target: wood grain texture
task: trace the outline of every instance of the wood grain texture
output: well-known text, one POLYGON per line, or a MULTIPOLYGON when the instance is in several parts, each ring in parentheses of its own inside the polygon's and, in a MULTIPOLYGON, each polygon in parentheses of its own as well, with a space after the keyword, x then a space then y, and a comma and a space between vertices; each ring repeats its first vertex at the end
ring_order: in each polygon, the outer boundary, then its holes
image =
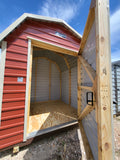
POLYGON ((78 55, 76 50, 69 49, 65 48, 62 46, 57 45, 50 42, 42 41, 42 40, 27 36, 29 37, 27 38, 32 40, 32 45, 38 47, 39 47, 53 51, 66 54, 74 56, 77 56, 78 55))
POLYGON ((95 107, 95 105, 91 106, 92 105, 87 105, 81 113, 79 117, 78 116, 78 120, 81 120, 91 112, 95 107))
POLYGON ((97 65, 96 69, 97 73, 97 93, 98 113, 98 159, 101 160, 108 160, 106 159, 112 160, 113 158, 112 139, 112 122, 111 109, 112 105, 111 100, 111 80, 110 82, 111 74, 111 65, 110 46, 110 37, 109 18, 109 4, 108 0, 99 0, 97 1, 96 2, 96 12, 95 10, 96 16, 96 57, 97 65))
POLYGON ((26 117, 27 115, 27 131, 28 133, 28 129, 29 125, 28 126, 29 122, 30 108, 30 104, 31 90, 31 86, 32 72, 32 65, 33 51, 33 46, 31 46, 31 41, 30 39, 28 43, 30 44, 29 47, 30 47, 29 50, 30 54, 29 52, 30 56, 29 62, 30 60, 29 64, 31 64, 27 67, 29 67, 29 72, 27 76, 28 76, 28 79, 29 83, 28 81, 29 86, 27 91, 28 93, 28 100, 27 98, 28 102, 27 108, 28 107, 27 113, 26 117))
POLYGON ((77 113, 76 109, 68 105, 61 101, 48 101, 50 102, 38 103, 32 103, 31 106, 30 117, 29 124, 29 128, 28 133, 38 130, 47 128, 52 127, 56 125, 60 125, 60 124, 75 120, 77 119, 77 113))
POLYGON ((93 87, 85 86, 78 86, 79 90, 81 87, 81 89, 90 90, 88 91, 93 91, 93 87))

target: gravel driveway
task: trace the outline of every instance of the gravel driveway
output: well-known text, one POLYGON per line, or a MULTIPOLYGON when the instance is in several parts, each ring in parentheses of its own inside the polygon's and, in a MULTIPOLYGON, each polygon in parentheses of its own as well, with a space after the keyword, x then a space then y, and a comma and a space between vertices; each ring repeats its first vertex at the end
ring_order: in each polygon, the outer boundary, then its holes
POLYGON ((70 129, 67 131, 62 132, 56 135, 47 137, 48 138, 43 138, 43 139, 29 145, 24 147, 21 147, 19 153, 15 154, 17 155, 12 155, 12 150, 10 150, 4 151, 0 153, 0 160, 81 160, 80 144, 79 142, 77 130, 79 128, 75 127, 72 129, 70 129))

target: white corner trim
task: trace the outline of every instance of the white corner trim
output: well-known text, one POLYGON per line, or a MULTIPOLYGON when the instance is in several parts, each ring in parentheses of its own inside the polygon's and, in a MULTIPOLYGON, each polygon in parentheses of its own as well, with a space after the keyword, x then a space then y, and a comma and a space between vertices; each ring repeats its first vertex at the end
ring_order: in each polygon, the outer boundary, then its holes
POLYGON ((26 141, 27 139, 27 118, 28 108, 28 104, 29 92, 28 94, 29 89, 29 85, 30 71, 30 61, 31 47, 31 41, 29 38, 28 43, 28 51, 27 66, 27 72, 26 87, 26 92, 25 101, 25 105, 24 120, 24 132, 23 141, 26 141))
POLYGON ((6 41, 2 41, 1 50, 1 56, 0 69, 0 125, 1 123, 1 119, 2 105, 3 89, 4 83, 4 76, 5 66, 6 54, 7 42, 6 41))

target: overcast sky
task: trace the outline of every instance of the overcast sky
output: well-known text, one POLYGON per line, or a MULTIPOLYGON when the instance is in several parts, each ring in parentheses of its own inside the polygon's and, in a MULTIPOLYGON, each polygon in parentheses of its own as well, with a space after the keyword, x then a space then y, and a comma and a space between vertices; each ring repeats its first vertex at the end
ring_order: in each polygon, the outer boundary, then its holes
MULTIPOLYGON (((0 33, 13 22, 20 16, 25 12, 47 16, 59 18, 64 20, 70 25, 77 31, 81 34, 83 34, 84 29, 86 21, 88 15, 89 7, 91 0, 30 0, 18 0, 0 0, 0 33)), ((114 61, 120 59, 120 0, 110 0, 110 15, 111 35, 111 53, 112 61, 114 61)))

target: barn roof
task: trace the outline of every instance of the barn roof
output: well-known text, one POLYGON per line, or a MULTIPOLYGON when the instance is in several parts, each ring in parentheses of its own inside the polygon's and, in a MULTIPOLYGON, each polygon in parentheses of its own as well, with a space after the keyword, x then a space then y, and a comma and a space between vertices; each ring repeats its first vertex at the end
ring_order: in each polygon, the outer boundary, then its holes
POLYGON ((69 25, 63 20, 60 19, 47 17, 33 14, 25 13, 21 16, 7 28, 0 34, 0 42, 8 35, 17 27, 24 21, 27 19, 33 19, 41 21, 50 22, 52 22, 60 24, 69 30, 69 31, 73 33, 74 35, 75 36, 80 39, 83 37, 77 32, 69 25))

